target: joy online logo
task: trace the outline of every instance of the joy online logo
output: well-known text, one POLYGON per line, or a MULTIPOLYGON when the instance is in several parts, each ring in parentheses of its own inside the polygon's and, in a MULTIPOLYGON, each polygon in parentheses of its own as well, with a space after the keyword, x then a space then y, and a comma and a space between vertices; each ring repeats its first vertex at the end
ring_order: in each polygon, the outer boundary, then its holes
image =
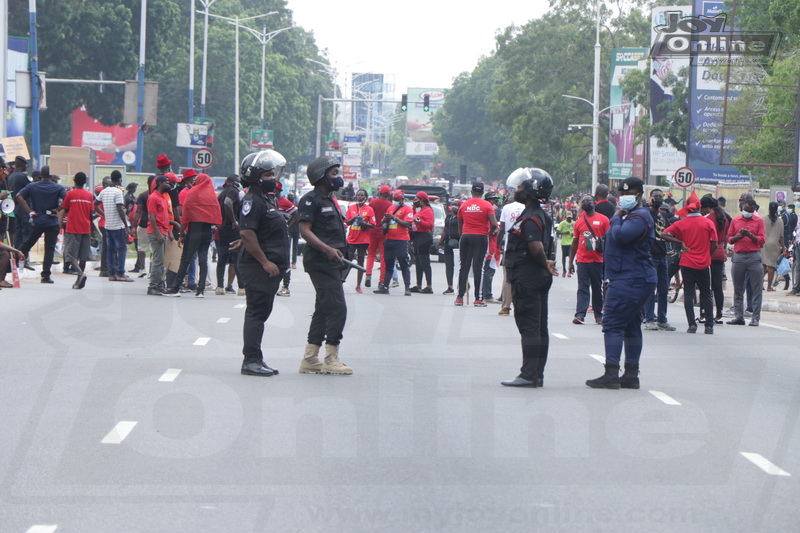
POLYGON ((782 36, 781 32, 747 32, 726 30, 727 14, 721 13, 713 17, 705 16, 692 16, 684 17, 680 11, 665 12, 665 23, 655 27, 658 35, 651 49, 651 57, 663 57, 707 55, 734 55, 738 57, 744 56, 754 58, 760 57, 770 59, 774 58, 782 36))

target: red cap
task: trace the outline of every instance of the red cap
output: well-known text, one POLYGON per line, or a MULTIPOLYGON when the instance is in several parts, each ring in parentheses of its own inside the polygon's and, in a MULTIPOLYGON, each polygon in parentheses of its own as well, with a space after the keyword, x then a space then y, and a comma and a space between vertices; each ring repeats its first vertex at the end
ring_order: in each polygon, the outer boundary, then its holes
POLYGON ((392 198, 404 198, 404 193, 402 190, 398 189, 396 190, 395 190, 392 196, 394 197, 392 198))
POLYGON ((158 168, 165 167, 171 164, 173 162, 164 154, 158 156, 157 160, 156 165, 158 168))
POLYGON ((184 170, 182 174, 184 180, 185 179, 196 176, 198 175, 194 169, 193 168, 189 168, 189 169, 184 170))
POLYGON ((183 180, 180 178, 175 174, 171 172, 170 173, 166 173, 165 175, 168 179, 170 183, 179 183, 183 180))
POLYGON ((419 191, 415 196, 427 202, 431 201, 430 200, 428 194, 424 191, 419 191))
POLYGON ((391 189, 388 185, 384 185, 380 187, 379 192, 382 195, 391 193, 391 189))
POLYGON ((279 180, 276 184, 275 189, 276 193, 278 191, 282 191, 283 187, 281 182, 279 180))
POLYGON ((700 201, 694 189, 686 201, 684 208, 676 212, 676 216, 681 217, 681 218, 686 216, 690 213, 696 211, 700 209, 701 205, 700 201))

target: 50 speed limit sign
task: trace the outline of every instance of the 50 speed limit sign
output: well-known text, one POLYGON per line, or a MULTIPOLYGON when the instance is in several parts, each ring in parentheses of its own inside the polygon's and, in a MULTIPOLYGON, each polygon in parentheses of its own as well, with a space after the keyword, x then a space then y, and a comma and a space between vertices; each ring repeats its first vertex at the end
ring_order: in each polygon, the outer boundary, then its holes
POLYGON ((193 157, 194 166, 202 169, 206 169, 213 165, 214 161, 214 156, 212 151, 207 148, 202 148, 195 151, 193 157))
POLYGON ((675 184, 681 187, 686 188, 691 187, 694 183, 696 178, 696 174, 691 168, 687 167, 682 167, 677 170, 674 175, 674 180, 675 184))

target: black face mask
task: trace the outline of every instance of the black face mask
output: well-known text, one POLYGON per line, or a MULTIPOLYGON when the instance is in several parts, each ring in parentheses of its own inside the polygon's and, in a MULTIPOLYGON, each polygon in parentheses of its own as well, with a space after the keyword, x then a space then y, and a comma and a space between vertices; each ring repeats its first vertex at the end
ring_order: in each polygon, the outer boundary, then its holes
POLYGON ((277 180, 260 180, 260 187, 263 193, 267 194, 275 191, 277 184, 277 180))
POLYGON ((653 199, 652 204, 653 209, 659 209, 663 203, 663 200, 659 199, 653 199))
POLYGON ((332 191, 336 191, 340 189, 340 188, 344 186, 344 180, 342 176, 337 176, 332 178, 328 178, 329 187, 332 191))
POLYGON ((514 194, 514 201, 517 202, 525 204, 527 197, 526 193, 520 191, 516 191, 514 194))

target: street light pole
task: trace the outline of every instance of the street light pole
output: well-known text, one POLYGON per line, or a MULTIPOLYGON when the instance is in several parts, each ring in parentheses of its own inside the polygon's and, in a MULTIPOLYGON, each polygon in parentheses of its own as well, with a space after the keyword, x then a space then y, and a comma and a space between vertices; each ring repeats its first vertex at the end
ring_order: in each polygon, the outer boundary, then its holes
POLYGON ((593 112, 592 131, 593 129, 592 152, 592 187, 591 192, 593 195, 598 183, 599 145, 599 105, 600 83, 600 65, 601 47, 599 39, 600 33, 600 0, 596 1, 596 41, 594 49, 594 79, 593 112))
MULTIPOLYGON (((194 96, 195 74, 195 0, 190 0, 191 6, 190 10, 189 63, 189 80, 188 103, 188 122, 192 123, 194 119, 194 96)), ((187 151, 187 167, 193 167, 193 151, 190 147, 187 151)))
POLYGON ((137 121, 138 129, 137 136, 136 159, 136 172, 142 172, 144 124, 145 62, 146 40, 146 22, 147 0, 142 0, 140 15, 140 35, 138 83, 137 121))
MULTIPOLYGON (((40 137, 39 116, 40 98, 38 68, 37 23, 36 20, 36 0, 29 0, 30 44, 29 43, 30 55, 30 65, 31 99, 32 107, 31 111, 32 151, 32 160, 34 169, 39 169, 40 145, 40 137)), ((4 85, 6 82, 7 73, 3 70, 2 75, 4 85)), ((5 109, 8 103, 5 101, 2 102, 4 108, 3 121, 5 121, 5 109)))
POLYGON ((2 75, 2 83, 0 83, 0 104, 2 104, 2 116, 0 120, 0 137, 7 137, 7 114, 8 110, 7 103, 7 69, 6 64, 7 60, 8 38, 8 0, 0 0, 0 72, 2 75))
POLYGON ((200 0, 204 8, 204 27, 203 50, 202 75, 201 88, 200 116, 205 118, 206 94, 207 68, 207 50, 208 36, 209 14, 209 9, 216 0, 200 0))

